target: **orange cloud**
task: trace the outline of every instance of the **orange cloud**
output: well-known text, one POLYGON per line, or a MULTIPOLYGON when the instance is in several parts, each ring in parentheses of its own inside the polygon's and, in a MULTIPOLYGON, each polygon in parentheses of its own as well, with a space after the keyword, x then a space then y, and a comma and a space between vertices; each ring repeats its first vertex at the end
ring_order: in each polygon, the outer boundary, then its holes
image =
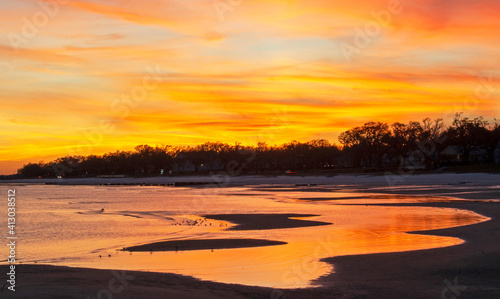
MULTIPOLYGON (((401 0, 401 11, 380 24, 380 31, 367 37, 366 44, 347 61, 341 50, 342 43, 355 44, 356 35, 375 20, 374 13, 387 17, 388 0, 333 1, 263 0, 232 2, 218 1, 230 6, 215 7, 212 0, 155 0, 144 2, 129 0, 78 0, 61 2, 59 11, 25 43, 15 50, 6 36, 0 37, 0 79, 3 85, 0 90, 2 146, 0 153, 0 173, 7 173, 22 162, 73 154, 80 143, 92 144, 88 152, 99 153, 120 149, 131 149, 138 144, 195 144, 208 141, 255 143, 262 136, 268 137, 271 144, 298 139, 327 138, 334 142, 342 130, 373 120, 389 122, 449 117, 452 110, 491 118, 499 116, 498 96, 500 73, 495 68, 499 59, 497 38, 499 2, 491 0, 467 1, 429 0, 416 2, 401 0), (157 84, 145 86, 144 81, 153 68, 157 84), (134 98, 134 92, 142 92, 140 101, 134 98), (113 130, 105 130, 103 123, 112 126, 113 130)), ((22 34, 24 19, 31 21, 34 14, 43 11, 39 4, 45 0, 6 1, 2 6, 3 29, 7 33, 22 34)))

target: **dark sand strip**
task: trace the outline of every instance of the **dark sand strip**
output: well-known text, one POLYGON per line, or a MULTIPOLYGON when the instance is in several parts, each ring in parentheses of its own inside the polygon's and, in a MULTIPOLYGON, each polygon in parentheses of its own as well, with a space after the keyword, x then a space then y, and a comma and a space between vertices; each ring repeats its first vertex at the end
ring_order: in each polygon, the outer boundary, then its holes
POLYGON ((237 224, 236 226, 230 228, 230 230, 260 230, 275 229, 290 228, 305 227, 327 225, 331 225, 332 223, 317 221, 294 219, 289 219, 292 218, 314 217, 320 215, 296 214, 216 214, 214 215, 203 215, 203 217, 211 219, 231 222, 237 224))
MULTIPOLYGON (((258 287, 202 281, 191 277, 174 274, 115 270, 105 270, 43 265, 30 265, 24 264, 16 266, 16 292, 9 291, 6 287, 0 294, 0 298, 28 299, 35 298, 39 299, 98 298, 142 299, 147 298, 201 298, 205 299, 226 298, 236 299, 245 298, 281 299, 288 298, 339 298, 340 293, 329 290, 319 289, 278 290, 270 288, 258 287)), ((7 273, 8 265, 0 265, 0 273, 7 273)))
POLYGON ((160 251, 182 251, 197 250, 222 249, 256 247, 280 245, 285 245, 287 242, 258 239, 200 239, 198 240, 180 240, 159 242, 124 248, 125 251, 137 252, 160 251))
POLYGON ((352 196, 348 197, 323 197, 325 198, 320 197, 314 198, 316 197, 308 198, 297 198, 298 200, 305 201, 325 201, 348 200, 367 199, 371 199, 371 197, 365 196, 352 196))
POLYGON ((291 187, 287 185, 282 185, 284 186, 264 187, 253 187, 252 189, 253 191, 268 192, 278 192, 276 191, 283 192, 332 192, 339 191, 342 189, 334 188, 316 188, 318 187, 310 188, 305 188, 297 186, 291 187))

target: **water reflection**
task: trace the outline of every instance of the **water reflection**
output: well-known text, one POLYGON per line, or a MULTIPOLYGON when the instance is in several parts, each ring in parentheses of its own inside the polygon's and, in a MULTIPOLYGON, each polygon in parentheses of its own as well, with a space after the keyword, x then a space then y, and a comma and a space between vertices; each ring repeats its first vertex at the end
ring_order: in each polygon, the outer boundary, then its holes
POLYGON ((321 262, 322 258, 343 255, 404 251, 441 247, 460 244, 462 240, 454 238, 412 234, 406 232, 436 229, 477 223, 488 219, 469 211, 443 208, 380 206, 367 206, 363 203, 402 202, 432 200, 444 200, 440 198, 374 196, 336 191, 335 196, 343 200, 317 200, 317 198, 332 198, 331 191, 305 192, 295 189, 284 191, 266 189, 262 191, 246 188, 228 188, 203 194, 203 198, 193 205, 193 198, 200 197, 200 190, 188 189, 129 187, 118 188, 83 186, 25 186, 23 190, 24 199, 21 207, 23 224, 20 228, 23 238, 22 262, 44 262, 53 264, 108 269, 121 269, 166 272, 193 276, 205 280, 284 288, 311 286, 311 281, 333 270, 331 265, 321 262), (247 248, 167 252, 125 252, 122 248, 156 241, 194 239, 221 239, 226 238, 245 238, 284 241, 287 245, 247 248), (236 223, 208 219, 200 225, 189 225, 207 214, 236 214, 252 213, 278 214, 293 213, 320 215, 315 217, 294 217, 293 219, 329 222, 333 225, 259 230, 230 230, 236 223), (315 198, 311 201, 304 201, 297 198, 315 198), (345 205, 347 201, 363 205, 345 205))

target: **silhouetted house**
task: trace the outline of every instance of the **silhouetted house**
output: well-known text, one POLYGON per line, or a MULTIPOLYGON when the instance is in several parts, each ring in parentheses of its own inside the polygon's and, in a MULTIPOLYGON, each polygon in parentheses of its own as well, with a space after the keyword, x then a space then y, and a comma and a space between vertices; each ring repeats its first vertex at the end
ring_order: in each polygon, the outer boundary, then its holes
POLYGON ((336 168, 333 162, 320 162, 319 164, 319 168, 322 169, 334 169, 336 168))
POLYGON ((221 160, 217 158, 214 161, 206 162, 200 165, 199 170, 200 171, 206 172, 209 171, 219 171, 224 169, 225 165, 221 160))
POLYGON ((487 162, 488 160, 488 151, 484 148, 476 148, 472 150, 471 151, 469 155, 469 162, 487 162))
POLYGON ((277 168, 277 166, 275 162, 267 161, 269 162, 255 162, 253 166, 255 170, 262 173, 266 171, 270 171, 278 169, 277 168))
POLYGON ((404 160, 404 161, 403 169, 410 170, 422 170, 426 169, 426 166, 424 158, 420 155, 415 155, 409 154, 404 160))
POLYGON ((463 153, 462 148, 458 146, 453 146, 451 145, 446 147, 442 152, 441 150, 440 156, 442 161, 445 162, 453 163, 462 161, 463 157, 463 153))
POLYGON ((332 161, 331 166, 332 164, 334 168, 351 168, 355 166, 354 157, 351 153, 345 153, 343 154, 333 158, 332 161))
MULTIPOLYGON (((155 172, 155 166, 151 164, 146 164, 148 165, 143 165, 135 168, 134 173, 137 175, 141 175, 154 174, 155 172)), ((115 173, 113 172, 112 174, 114 175, 115 173)))
POLYGON ((381 167, 387 167, 393 165, 393 160, 388 154, 384 153, 382 157, 380 163, 381 161, 381 167))
POLYGON ((194 163, 193 163, 190 161, 185 161, 181 162, 174 162, 172 168, 174 172, 187 173, 195 172, 196 170, 194 163))
MULTIPOLYGON (((464 154, 461 146, 448 146, 440 153, 441 161, 444 162, 452 163, 459 162, 463 162, 464 154)), ((468 162, 474 162, 479 163, 488 161, 488 152, 486 148, 480 147, 476 147, 470 151, 469 155, 468 162)))
POLYGON ((193 173, 197 171, 200 172, 204 172, 219 171, 225 169, 225 164, 219 159, 215 159, 217 160, 202 163, 196 166, 193 162, 189 161, 184 161, 174 162, 172 167, 174 172, 181 173, 193 173))
POLYGON ((500 164, 500 141, 496 148, 494 152, 494 162, 498 164, 500 164))

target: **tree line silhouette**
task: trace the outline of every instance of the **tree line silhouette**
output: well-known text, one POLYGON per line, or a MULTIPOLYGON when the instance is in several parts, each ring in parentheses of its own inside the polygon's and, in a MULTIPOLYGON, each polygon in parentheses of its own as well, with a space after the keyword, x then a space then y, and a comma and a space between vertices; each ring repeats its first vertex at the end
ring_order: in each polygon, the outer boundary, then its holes
POLYGON ((48 163, 29 163, 18 170, 18 175, 25 178, 44 177, 92 177, 102 175, 127 175, 132 176, 153 175, 208 174, 225 169, 231 174, 255 174, 292 172, 299 171, 328 171, 332 169, 361 167, 374 170, 399 167, 427 169, 434 169, 448 164, 494 163, 500 152, 500 128, 498 123, 490 124, 482 117, 469 118, 457 112, 451 125, 446 127, 442 119, 433 120, 426 118, 422 122, 394 123, 370 122, 341 133, 338 139, 340 146, 323 139, 304 142, 294 141, 280 145, 269 145, 263 141, 254 146, 244 146, 239 143, 233 145, 220 142, 208 142, 195 146, 178 146, 166 145, 158 146, 140 145, 135 147, 134 151, 119 151, 98 155, 62 157, 48 163))

